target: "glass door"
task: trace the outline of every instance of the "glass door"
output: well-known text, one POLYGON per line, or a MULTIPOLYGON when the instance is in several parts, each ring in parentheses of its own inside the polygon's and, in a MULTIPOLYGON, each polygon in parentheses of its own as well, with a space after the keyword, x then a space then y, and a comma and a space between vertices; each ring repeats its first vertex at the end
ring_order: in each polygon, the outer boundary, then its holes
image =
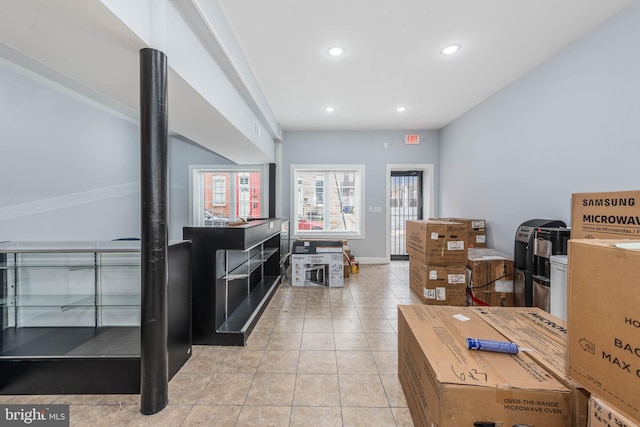
POLYGON ((408 255, 406 251, 406 221, 423 219, 423 193, 422 189, 423 183, 423 171, 391 171, 390 184, 390 231, 391 235, 390 244, 390 251, 391 260, 408 260, 408 255))

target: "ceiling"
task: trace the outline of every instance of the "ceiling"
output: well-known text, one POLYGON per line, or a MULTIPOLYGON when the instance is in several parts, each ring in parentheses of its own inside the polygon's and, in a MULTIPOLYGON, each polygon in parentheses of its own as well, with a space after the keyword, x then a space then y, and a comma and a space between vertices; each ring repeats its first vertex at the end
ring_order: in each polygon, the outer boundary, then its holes
MULTIPOLYGON (((634 0, 306 0, 165 0, 183 11, 206 9, 222 11, 231 28, 234 43, 219 46, 223 55, 238 56, 235 47, 240 46, 246 58, 228 57, 230 81, 236 65, 248 63, 254 76, 238 75, 234 83, 245 100, 260 100, 256 117, 271 119, 272 115, 264 109, 263 98, 283 130, 404 130, 439 129, 543 62, 629 4, 634 0), (457 54, 446 57, 439 52, 444 46, 453 42, 463 45, 457 54), (347 50, 342 57, 328 57, 327 48, 338 44, 347 50), (327 104, 337 108, 331 115, 323 110, 327 104), (402 104, 408 109, 400 114, 395 109, 402 104)), ((123 0, 0 0, 0 58, 29 70, 134 121, 138 119, 138 51, 147 45, 106 6, 128 7, 123 0)), ((272 154, 247 137, 256 129, 253 121, 243 128, 209 102, 179 74, 170 70, 169 120, 172 131, 239 164, 256 164, 272 161, 272 154)), ((202 34, 202 26, 194 29, 203 39, 221 34, 202 34)))
POLYGON ((279 123, 284 130, 394 130, 439 129, 551 57, 634 0, 335 0, 311 1, 289 0, 218 0, 279 123), (440 50, 450 43, 460 43, 463 49, 451 56, 441 55, 440 50), (340 57, 330 57, 326 50, 335 44, 344 47, 346 52, 340 57), (323 111, 326 105, 336 106, 333 114, 323 111), (406 111, 399 113, 395 108, 406 105, 406 111))

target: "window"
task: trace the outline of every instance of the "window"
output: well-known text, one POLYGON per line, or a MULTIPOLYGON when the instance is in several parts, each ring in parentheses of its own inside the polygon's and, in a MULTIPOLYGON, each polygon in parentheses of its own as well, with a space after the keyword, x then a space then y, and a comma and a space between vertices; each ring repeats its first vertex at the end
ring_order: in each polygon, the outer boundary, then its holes
POLYGON ((191 224, 195 226, 222 226, 228 222, 243 218, 243 219, 264 217, 268 214, 262 210, 267 208, 268 192, 268 165, 263 166, 191 166, 191 224))
POLYGON ((225 206, 227 202, 226 181, 226 175, 215 174, 212 178, 212 202, 214 206, 225 206))
POLYGON ((291 222, 297 235, 320 235, 332 237, 351 237, 364 235, 362 216, 363 197, 362 193, 364 178, 364 166, 346 166, 342 165, 330 166, 313 166, 291 165, 291 180, 295 188, 292 188, 292 217, 297 219, 291 222))

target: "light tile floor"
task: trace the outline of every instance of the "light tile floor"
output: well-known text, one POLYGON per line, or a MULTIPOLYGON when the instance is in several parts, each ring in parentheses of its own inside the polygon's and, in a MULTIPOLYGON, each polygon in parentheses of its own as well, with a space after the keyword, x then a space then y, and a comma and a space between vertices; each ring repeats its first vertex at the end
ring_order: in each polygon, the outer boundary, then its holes
POLYGON ((361 265, 359 274, 352 274, 343 288, 292 288, 287 280, 282 283, 244 347, 194 346, 192 357, 169 383, 169 405, 156 415, 146 416, 139 413, 139 395, 0 396, 0 403, 70 403, 70 419, 73 426, 257 426, 318 426, 322 427, 337 426, 413 426, 397 376, 397 304, 420 303, 409 289, 408 262, 396 261, 385 265, 361 265))

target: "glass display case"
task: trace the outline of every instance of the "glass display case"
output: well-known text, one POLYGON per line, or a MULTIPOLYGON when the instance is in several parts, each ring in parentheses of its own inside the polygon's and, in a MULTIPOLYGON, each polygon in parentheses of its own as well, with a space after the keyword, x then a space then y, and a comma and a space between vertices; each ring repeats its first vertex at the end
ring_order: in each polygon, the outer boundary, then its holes
MULTIPOLYGON (((0 394, 43 393, 43 387, 35 379, 51 381, 44 388, 54 393, 138 392, 141 336, 141 266, 139 241, 114 241, 106 242, 0 242, 0 394), (68 379, 62 375, 67 369, 72 370, 68 379)), ((172 376, 191 354, 190 306, 191 302, 190 275, 190 242, 179 242, 169 245, 169 353, 172 376)))
POLYGON ((282 275, 286 278, 286 271, 289 264, 289 258, 291 251, 291 247, 290 222, 289 220, 282 220, 281 226, 280 243, 280 261, 281 271, 282 275))

